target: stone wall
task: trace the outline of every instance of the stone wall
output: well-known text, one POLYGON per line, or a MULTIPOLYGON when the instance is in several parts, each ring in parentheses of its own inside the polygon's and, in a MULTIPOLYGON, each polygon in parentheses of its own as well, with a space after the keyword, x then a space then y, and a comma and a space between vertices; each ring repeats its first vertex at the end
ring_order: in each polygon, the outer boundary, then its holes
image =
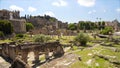
POLYGON ((27 20, 21 19, 14 19, 10 20, 13 26, 14 32, 17 33, 25 33, 26 31, 26 23, 25 25, 26 21, 27 20))

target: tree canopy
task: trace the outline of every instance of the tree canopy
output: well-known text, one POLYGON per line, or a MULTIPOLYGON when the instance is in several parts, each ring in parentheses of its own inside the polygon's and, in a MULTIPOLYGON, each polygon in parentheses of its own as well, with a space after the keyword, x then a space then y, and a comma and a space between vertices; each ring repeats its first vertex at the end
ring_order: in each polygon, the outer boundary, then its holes
POLYGON ((26 23, 26 30, 29 31, 34 28, 33 24, 29 23, 26 23))
POLYGON ((13 27, 10 21, 6 20, 0 20, 0 31, 1 31, 6 35, 14 33, 13 32, 13 27))
POLYGON ((92 30, 96 28, 97 28, 95 23, 88 21, 81 21, 78 23, 78 27, 80 30, 84 30, 82 29, 87 30, 92 30))
POLYGON ((70 23, 68 26, 68 29, 71 30, 76 30, 77 28, 77 27, 74 23, 70 23))

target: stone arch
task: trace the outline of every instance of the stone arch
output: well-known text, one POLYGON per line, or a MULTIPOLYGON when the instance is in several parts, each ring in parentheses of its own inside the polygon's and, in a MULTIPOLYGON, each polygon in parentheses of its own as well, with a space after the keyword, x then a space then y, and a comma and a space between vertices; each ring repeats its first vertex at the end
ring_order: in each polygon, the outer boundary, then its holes
POLYGON ((34 61, 36 62, 40 61, 39 58, 39 54, 40 50, 39 47, 32 47, 34 48, 29 48, 21 50, 21 52, 22 60, 23 60, 27 63, 29 53, 33 52, 34 54, 34 61))
POLYGON ((40 61, 39 58, 39 52, 40 52, 39 48, 40 47, 36 48, 33 50, 34 54, 34 56, 35 62, 39 62, 40 61))

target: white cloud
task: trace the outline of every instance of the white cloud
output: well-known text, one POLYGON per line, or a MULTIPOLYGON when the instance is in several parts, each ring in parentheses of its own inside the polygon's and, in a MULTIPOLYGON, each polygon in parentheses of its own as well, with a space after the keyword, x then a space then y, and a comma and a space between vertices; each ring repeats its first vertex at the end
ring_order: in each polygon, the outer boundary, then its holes
POLYGON ((31 12, 33 12, 37 10, 36 8, 32 7, 28 7, 28 11, 31 12))
POLYGON ((88 14, 96 13, 96 10, 91 10, 93 11, 89 11, 88 14))
POLYGON ((20 11, 24 11, 24 9, 15 5, 11 5, 9 8, 11 9, 9 10, 15 10, 20 11))
POLYGON ((95 5, 95 1, 97 0, 78 0, 78 2, 81 6, 90 7, 91 7, 95 5))
POLYGON ((44 15, 48 15, 54 17, 55 17, 55 14, 51 11, 47 11, 42 14, 44 15))
POLYGON ((120 13, 120 8, 117 8, 116 11, 120 13))
POLYGON ((51 4, 54 6, 60 7, 61 6, 67 6, 69 4, 64 0, 59 0, 54 2, 51 4))

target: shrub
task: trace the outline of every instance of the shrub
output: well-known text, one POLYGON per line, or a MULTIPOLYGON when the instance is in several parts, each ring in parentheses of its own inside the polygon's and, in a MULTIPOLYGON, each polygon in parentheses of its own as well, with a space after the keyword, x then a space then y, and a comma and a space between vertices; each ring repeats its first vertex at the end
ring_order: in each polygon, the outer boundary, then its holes
POLYGON ((86 44, 89 40, 89 36, 87 34, 83 33, 79 33, 75 38, 75 41, 81 44, 82 45, 86 45, 86 44))
POLYGON ((16 34, 16 37, 19 38, 23 38, 25 36, 22 34, 16 34))
POLYGON ((113 33, 113 28, 111 27, 105 27, 105 29, 103 29, 100 33, 100 34, 109 35, 110 32, 113 33))
POLYGON ((26 23, 26 30, 29 31, 34 28, 33 24, 29 23, 26 23))
POLYGON ((40 35, 36 35, 34 38, 34 41, 37 42, 42 42, 40 43, 48 42, 51 38, 48 36, 42 35, 44 34, 38 34, 40 35))

